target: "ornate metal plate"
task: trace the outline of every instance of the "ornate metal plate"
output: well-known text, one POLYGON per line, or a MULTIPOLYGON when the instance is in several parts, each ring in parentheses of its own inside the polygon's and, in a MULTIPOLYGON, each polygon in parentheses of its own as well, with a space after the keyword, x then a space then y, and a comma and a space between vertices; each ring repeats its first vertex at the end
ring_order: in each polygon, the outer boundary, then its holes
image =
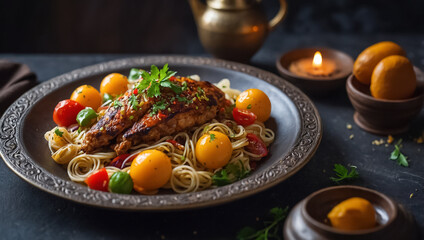
POLYGON ((220 204, 251 195, 275 185, 291 176, 306 164, 318 148, 322 135, 321 121, 317 110, 308 97, 293 85, 273 74, 247 65, 210 58, 181 56, 147 56, 106 62, 76 70, 62 75, 40 84, 23 95, 9 107, 0 120, 0 152, 6 164, 19 176, 26 181, 43 190, 58 196, 81 203, 101 207, 132 210, 162 210, 195 208, 220 204), (176 70, 180 76, 199 74, 204 81, 217 82, 223 78, 230 78, 233 87, 242 90, 250 88, 259 88, 267 93, 272 103, 272 114, 266 125, 275 131, 276 138, 270 149, 270 156, 248 177, 229 185, 198 192, 183 194, 174 194, 165 191, 153 196, 116 194, 92 190, 83 185, 70 181, 64 168, 53 161, 43 136, 45 132, 55 126, 52 120, 52 112, 58 101, 68 98, 73 90, 80 85, 89 84, 98 87, 103 77, 112 72, 119 72, 127 75, 131 67, 149 68, 151 64, 161 66, 168 62, 172 70, 176 70))

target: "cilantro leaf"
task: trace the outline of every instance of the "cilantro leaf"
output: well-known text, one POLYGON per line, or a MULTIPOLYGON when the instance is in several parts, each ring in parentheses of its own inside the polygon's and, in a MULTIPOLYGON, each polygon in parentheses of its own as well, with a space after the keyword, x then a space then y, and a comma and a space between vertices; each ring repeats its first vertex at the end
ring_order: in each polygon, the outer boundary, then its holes
POLYGON ((141 91, 147 90, 148 97, 156 97, 160 96, 161 92, 160 93, 161 87, 171 88, 174 92, 178 94, 182 92, 182 88, 178 85, 171 82, 169 78, 175 75, 177 73, 174 71, 169 71, 168 64, 165 64, 162 69, 159 70, 157 66, 153 65, 151 66, 150 75, 148 72, 144 71, 140 73, 143 80, 138 83, 136 87, 141 91))
POLYGON ((172 83, 169 79, 165 79, 160 82, 160 86, 169 88, 177 94, 180 94, 182 91, 182 87, 179 86, 179 85, 172 83))
POLYGON ((395 149, 391 154, 389 159, 392 160, 396 160, 398 164, 404 167, 408 167, 409 165, 408 161, 407 160, 407 156, 406 156, 400 151, 402 140, 401 138, 395 145, 395 149))
POLYGON ((274 207, 269 211, 269 215, 272 217, 272 221, 264 221, 265 227, 261 229, 257 230, 251 227, 245 227, 238 232, 237 237, 238 240, 244 240, 257 239, 255 240, 261 239, 266 240, 270 238, 281 239, 283 234, 282 232, 284 224, 284 220, 285 220, 288 214, 288 207, 284 208, 285 209, 278 207, 274 207))
POLYGON ((144 70, 140 69, 132 68, 130 71, 129 75, 129 79, 133 81, 140 79, 142 77, 142 73, 145 72, 144 70))
POLYGON ((334 164, 334 169, 333 169, 336 173, 336 177, 330 177, 330 179, 337 183, 338 183, 341 181, 349 179, 354 179, 359 177, 359 175, 357 171, 356 170, 356 166, 350 166, 350 173, 349 170, 347 168, 340 164, 334 164))
POLYGON ((250 103, 247 107, 247 109, 251 109, 252 107, 252 105, 250 103))
POLYGON ((223 169, 219 171, 212 176, 213 183, 218 186, 222 186, 227 185, 233 182, 229 179, 227 171, 224 169, 223 169))
POLYGON ((138 103, 139 105, 136 95, 132 94, 129 98, 129 102, 130 104, 133 109, 133 110, 137 110, 138 108, 138 103))
POLYGON ((186 81, 185 80, 182 84, 182 91, 186 91, 188 89, 188 85, 186 81))
POLYGON ((215 140, 216 139, 215 134, 210 134, 210 138, 209 142, 211 142, 215 140))
POLYGON ((156 97, 160 96, 160 87, 159 83, 153 80, 150 85, 150 86, 147 91, 147 95, 150 97, 156 97))
POLYGON ((120 101, 116 100, 113 102, 113 106, 116 108, 124 106, 123 105, 120 101))
POLYGON ((403 154, 402 153, 398 156, 400 157, 397 159, 398 164, 402 166, 407 167, 409 166, 407 159, 407 157, 403 154))
POLYGON ((214 185, 221 186, 227 185, 241 179, 245 178, 250 172, 250 171, 246 169, 241 161, 239 159, 239 164, 234 163, 230 163, 226 165, 223 169, 215 173, 212 177, 212 178, 214 185))
POLYGON ((54 133, 60 137, 62 137, 62 136, 64 132, 60 131, 59 128, 56 128, 54 132, 54 133))
POLYGON ((153 65, 151 65, 151 70, 150 75, 155 79, 159 79, 159 74, 160 72, 157 66, 153 65))

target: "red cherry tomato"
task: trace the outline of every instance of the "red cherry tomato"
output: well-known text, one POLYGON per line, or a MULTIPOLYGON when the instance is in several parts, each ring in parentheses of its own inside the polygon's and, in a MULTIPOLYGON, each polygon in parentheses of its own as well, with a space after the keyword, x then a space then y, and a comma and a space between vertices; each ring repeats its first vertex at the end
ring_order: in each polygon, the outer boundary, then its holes
POLYGON ((133 160, 137 155, 132 156, 127 162, 126 161, 124 166, 124 160, 130 156, 130 154, 122 154, 118 156, 111 161, 108 166, 113 166, 122 169, 126 167, 127 165, 131 165, 131 164, 133 160))
POLYGON ((77 114, 86 107, 84 107, 84 106, 79 103, 75 101, 71 100, 67 99, 69 100, 64 100, 59 102, 56 106, 53 113, 53 119, 55 123, 59 126, 67 127, 73 124, 77 123, 76 118, 77 114))
POLYGON ((109 179, 108 174, 105 168, 103 168, 91 174, 85 181, 89 188, 96 190, 107 192, 108 192, 109 179))
POLYGON ((253 124, 256 120, 257 119, 256 115, 252 112, 248 110, 236 108, 234 108, 232 112, 234 120, 239 124, 245 126, 247 126, 253 124))
POLYGON ((259 137, 252 133, 248 133, 246 137, 247 137, 249 144, 245 147, 247 151, 260 156, 260 157, 264 157, 267 156, 268 152, 267 148, 265 144, 259 137))

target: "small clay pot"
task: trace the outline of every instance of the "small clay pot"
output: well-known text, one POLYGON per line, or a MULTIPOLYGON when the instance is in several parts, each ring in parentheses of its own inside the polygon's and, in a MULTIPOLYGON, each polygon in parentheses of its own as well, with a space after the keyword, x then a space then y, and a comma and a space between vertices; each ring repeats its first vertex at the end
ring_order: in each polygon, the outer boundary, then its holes
POLYGON ((408 130, 410 121, 420 113, 424 100, 424 75, 416 66, 414 69, 416 74, 418 83, 416 91, 413 97, 402 100, 387 100, 377 99, 371 96, 369 86, 359 82, 354 75, 350 75, 346 83, 346 88, 350 101, 355 109, 354 118, 355 123, 364 130, 371 133, 383 135, 392 134, 398 134, 408 130))
POLYGON ((313 48, 308 48, 296 49, 283 54, 280 58, 277 59, 276 64, 277 69, 283 78, 291 82, 310 95, 319 96, 324 96, 330 94, 331 92, 340 88, 344 85, 348 76, 352 73, 353 65, 353 59, 347 54, 337 50, 328 48, 318 47, 313 48), (335 60, 337 72, 333 75, 328 77, 319 77, 321 76, 311 77, 299 76, 288 70, 291 63, 303 58, 308 58, 312 57, 316 51, 320 51, 324 59, 325 58, 335 60))
POLYGON ((418 231, 414 220, 411 214, 407 212, 404 208, 385 195, 373 190, 356 186, 337 186, 323 189, 313 193, 296 205, 289 214, 284 226, 284 239, 289 240, 311 239, 318 240, 340 239, 347 240, 356 240, 371 239, 375 240, 398 239, 406 239, 413 240, 418 239, 418 231), (371 202, 376 211, 378 223, 376 227, 368 229, 356 231, 349 231, 337 229, 330 225, 327 215, 335 205, 351 197, 360 197, 366 199, 371 202))

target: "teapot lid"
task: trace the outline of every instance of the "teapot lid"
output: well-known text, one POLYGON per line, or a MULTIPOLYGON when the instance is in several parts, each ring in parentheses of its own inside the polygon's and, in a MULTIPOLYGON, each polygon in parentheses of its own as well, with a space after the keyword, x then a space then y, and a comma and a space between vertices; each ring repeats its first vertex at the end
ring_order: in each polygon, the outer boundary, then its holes
POLYGON ((239 10, 249 8, 254 4, 258 2, 258 0, 207 0, 207 5, 212 8, 216 9, 227 10, 239 10))

